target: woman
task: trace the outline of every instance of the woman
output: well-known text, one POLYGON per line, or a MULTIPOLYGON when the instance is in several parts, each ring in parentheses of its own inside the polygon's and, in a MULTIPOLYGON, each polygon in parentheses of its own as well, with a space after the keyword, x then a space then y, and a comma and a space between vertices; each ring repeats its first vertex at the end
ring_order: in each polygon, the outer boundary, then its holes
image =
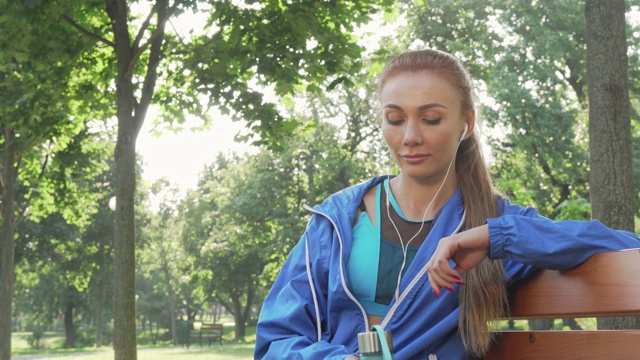
POLYGON ((334 194, 314 208, 306 232, 288 258, 264 303, 257 328, 255 358, 282 359, 352 359, 358 356, 357 334, 378 323, 392 334, 395 359, 462 359, 483 355, 491 342, 486 322, 504 314, 506 307, 506 285, 538 268, 561 269, 576 266, 597 252, 640 247, 639 238, 633 233, 609 229, 597 221, 572 221, 554 222, 539 215, 535 209, 521 207, 498 195, 485 166, 474 130, 476 118, 469 75, 459 62, 449 54, 434 50, 406 52, 393 59, 384 69, 379 85, 379 96, 382 108, 382 133, 393 159, 401 170, 397 177, 381 176, 334 194))

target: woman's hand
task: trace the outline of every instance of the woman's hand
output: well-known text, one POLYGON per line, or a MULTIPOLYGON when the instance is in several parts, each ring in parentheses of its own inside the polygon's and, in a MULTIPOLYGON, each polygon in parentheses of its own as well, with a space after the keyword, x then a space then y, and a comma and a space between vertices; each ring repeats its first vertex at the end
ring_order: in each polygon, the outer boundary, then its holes
POLYGON ((360 358, 354 355, 349 355, 344 359, 347 360, 359 360, 360 358))
POLYGON ((484 260, 488 256, 490 243, 488 226, 487 224, 441 239, 432 257, 427 264, 427 270, 429 274, 429 281, 435 294, 439 297, 441 289, 446 288, 453 292, 453 283, 464 285, 464 282, 460 276, 467 272, 484 260), (456 264, 455 268, 450 268, 449 260, 453 260, 456 264))

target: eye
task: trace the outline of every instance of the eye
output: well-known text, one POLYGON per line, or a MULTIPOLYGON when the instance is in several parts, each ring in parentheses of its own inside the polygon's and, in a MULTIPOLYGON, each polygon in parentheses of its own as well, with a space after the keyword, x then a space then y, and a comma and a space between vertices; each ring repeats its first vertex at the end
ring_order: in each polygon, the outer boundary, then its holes
POLYGON ((401 125, 404 120, 405 119, 403 115, 398 113, 390 113, 385 116, 385 120, 388 124, 393 125, 401 125))
POLYGON ((393 125, 400 125, 405 120, 401 119, 393 119, 387 118, 386 120, 388 124, 393 125))
POLYGON ((423 118, 422 121, 423 121, 430 125, 438 125, 440 123, 441 119, 441 117, 437 117, 439 118, 432 118, 434 119, 427 118, 423 118))

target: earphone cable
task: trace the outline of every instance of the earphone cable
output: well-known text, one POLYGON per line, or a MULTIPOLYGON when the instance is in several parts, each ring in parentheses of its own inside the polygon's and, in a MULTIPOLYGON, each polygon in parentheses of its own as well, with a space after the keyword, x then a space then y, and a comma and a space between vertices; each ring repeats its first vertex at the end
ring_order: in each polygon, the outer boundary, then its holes
POLYGON ((390 174, 387 178, 388 186, 388 190, 386 198, 386 207, 388 219, 389 219, 399 238, 403 255, 403 259, 398 276, 397 285, 395 294, 397 302, 399 295, 400 281, 402 277, 402 273, 406 264, 407 254, 409 245, 421 232, 424 226, 426 214, 439 194, 443 187, 450 172, 453 163, 456 157, 458 150, 463 139, 464 133, 457 145, 454 155, 449 164, 443 180, 436 193, 425 210, 422 218, 421 225, 417 233, 411 237, 405 246, 398 228, 390 215, 390 198, 391 194, 390 181, 390 174))

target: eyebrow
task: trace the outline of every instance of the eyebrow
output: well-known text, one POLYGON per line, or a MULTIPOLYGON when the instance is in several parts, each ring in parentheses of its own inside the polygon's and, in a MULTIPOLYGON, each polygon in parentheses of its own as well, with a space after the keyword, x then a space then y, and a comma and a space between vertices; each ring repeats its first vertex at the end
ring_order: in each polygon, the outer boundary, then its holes
MULTIPOLYGON (((437 107, 447 109, 447 107, 442 104, 438 103, 430 103, 428 104, 422 105, 418 107, 419 112, 420 111, 424 111, 433 108, 437 107)), ((390 108, 396 110, 403 111, 403 110, 400 106, 393 104, 387 104, 382 107, 384 108, 390 108)))

